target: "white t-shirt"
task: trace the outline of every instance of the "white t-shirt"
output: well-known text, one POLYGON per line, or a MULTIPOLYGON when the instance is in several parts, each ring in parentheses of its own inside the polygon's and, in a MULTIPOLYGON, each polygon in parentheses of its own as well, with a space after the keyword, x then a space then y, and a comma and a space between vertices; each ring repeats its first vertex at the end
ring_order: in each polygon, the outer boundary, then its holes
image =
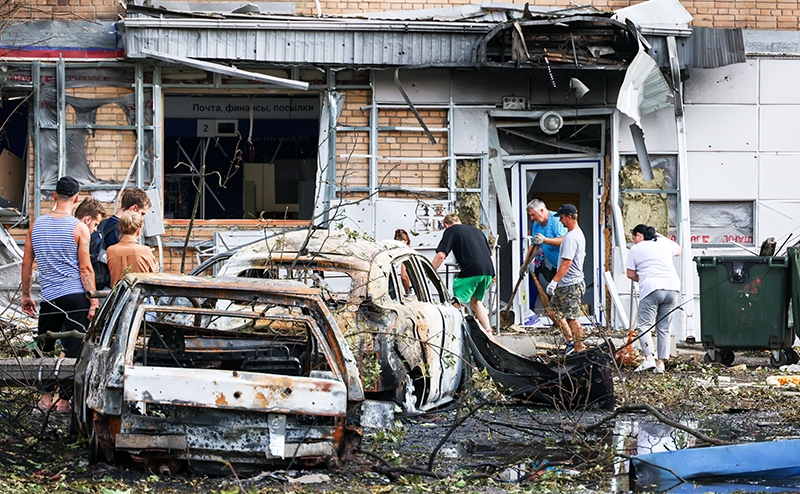
POLYGON ((580 228, 577 227, 567 233, 563 238, 559 253, 559 266, 565 260, 572 260, 572 263, 564 277, 559 281, 557 286, 562 287, 573 285, 584 281, 583 266, 585 255, 586 239, 580 228))
POLYGON ((673 260, 674 256, 680 252, 680 246, 668 238, 659 236, 656 241, 642 241, 632 247, 627 257, 626 269, 635 270, 639 278, 640 299, 659 289, 675 291, 680 291, 680 280, 676 271, 673 260))

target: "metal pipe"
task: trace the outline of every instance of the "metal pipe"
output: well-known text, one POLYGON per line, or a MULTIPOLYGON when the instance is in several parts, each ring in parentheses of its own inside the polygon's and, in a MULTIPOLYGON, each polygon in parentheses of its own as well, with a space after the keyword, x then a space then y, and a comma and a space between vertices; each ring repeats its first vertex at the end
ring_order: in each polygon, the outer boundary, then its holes
POLYGON ((135 90, 136 106, 135 110, 136 114, 136 146, 138 158, 137 165, 136 186, 141 189, 143 186, 143 172, 146 162, 144 150, 144 99, 142 83, 143 83, 143 68, 141 63, 136 63, 135 70, 135 90))
POLYGON ((65 77, 65 64, 63 59, 60 54, 57 64, 57 84, 58 138, 58 178, 64 177, 66 169, 66 110, 65 77))
POLYGON ((33 220, 39 217, 41 212, 40 196, 41 170, 41 150, 40 125, 41 119, 40 115, 41 101, 41 91, 40 70, 41 66, 39 61, 35 61, 32 65, 31 70, 31 77, 33 85, 33 107, 32 116, 34 159, 34 169, 33 186, 31 196, 33 203, 33 220))

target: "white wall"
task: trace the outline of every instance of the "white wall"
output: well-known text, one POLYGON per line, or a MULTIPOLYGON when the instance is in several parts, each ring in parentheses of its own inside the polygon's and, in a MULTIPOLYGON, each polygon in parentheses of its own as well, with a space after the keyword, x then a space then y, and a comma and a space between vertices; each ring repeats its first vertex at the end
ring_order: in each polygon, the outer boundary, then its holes
MULTIPOLYGON (((757 248, 766 237, 775 237, 779 244, 790 234, 800 237, 800 130, 797 122, 800 117, 800 95, 796 81, 800 79, 800 59, 753 58, 744 63, 713 69, 689 69, 684 88, 686 139, 688 149, 689 189, 690 201, 707 200, 755 200, 754 242, 757 248)), ((675 133, 674 109, 670 106, 642 119, 649 154, 677 153, 675 133)), ((630 118, 621 117, 617 137, 620 154, 636 154, 629 133, 630 118)), ((695 248, 690 255, 748 255, 742 248, 732 245, 724 248, 695 248)), ((699 303, 694 314, 699 318, 699 303)), ((698 280, 695 274, 694 284, 697 290, 698 280)), ((796 243, 791 239, 787 245, 796 243)))

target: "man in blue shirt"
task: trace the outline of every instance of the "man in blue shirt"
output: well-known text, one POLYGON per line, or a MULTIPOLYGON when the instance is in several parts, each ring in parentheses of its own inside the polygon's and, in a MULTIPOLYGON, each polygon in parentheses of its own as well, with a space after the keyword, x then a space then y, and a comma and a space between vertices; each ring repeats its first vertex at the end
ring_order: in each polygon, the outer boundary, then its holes
POLYGON ((531 261, 528 269, 532 276, 529 280, 530 309, 534 311, 538 295, 538 291, 532 278, 541 274, 545 279, 545 285, 552 279, 559 262, 559 251, 563 235, 567 234, 567 229, 559 220, 555 212, 549 211, 541 199, 532 199, 527 205, 527 212, 530 223, 529 233, 533 238, 533 242, 529 249, 534 249, 536 245, 540 246, 539 254, 531 261))

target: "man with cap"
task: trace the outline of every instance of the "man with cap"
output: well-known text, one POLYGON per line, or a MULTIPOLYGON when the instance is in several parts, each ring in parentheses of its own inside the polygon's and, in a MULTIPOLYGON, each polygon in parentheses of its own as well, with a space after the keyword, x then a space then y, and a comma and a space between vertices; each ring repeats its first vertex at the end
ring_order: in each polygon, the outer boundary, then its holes
MULTIPOLYGON (((89 248, 90 231, 88 225, 72 215, 72 208, 78 202, 79 184, 73 177, 65 176, 58 180, 54 195, 55 205, 49 213, 37 218, 28 230, 22 264, 22 309, 26 314, 36 315, 36 305, 31 295, 33 264, 35 259, 38 266, 42 300, 39 314, 38 333, 72 331, 85 332, 99 305, 97 299, 90 299, 85 296, 86 291, 95 289, 95 281, 90 259, 89 248)), ((65 338, 62 342, 67 358, 78 357, 81 345, 81 338, 65 338)), ((46 392, 38 403, 39 409, 48 410, 59 400, 46 392)), ((54 351, 54 340, 47 340, 39 343, 44 352, 54 351)), ((57 404, 57 411, 69 412, 69 405, 65 399, 57 404)))
POLYGON ((573 204, 563 204, 559 209, 556 215, 567 230, 566 235, 560 239, 560 245, 558 267, 555 275, 547 287, 547 292, 551 298, 550 303, 553 310, 560 318, 566 320, 566 326, 562 321, 559 325, 567 343, 565 354, 569 354, 573 351, 581 351, 585 348, 583 341, 584 335, 583 330, 578 319, 581 314, 581 304, 585 289, 583 270, 586 242, 584 235, 578 226, 578 210, 573 204))

